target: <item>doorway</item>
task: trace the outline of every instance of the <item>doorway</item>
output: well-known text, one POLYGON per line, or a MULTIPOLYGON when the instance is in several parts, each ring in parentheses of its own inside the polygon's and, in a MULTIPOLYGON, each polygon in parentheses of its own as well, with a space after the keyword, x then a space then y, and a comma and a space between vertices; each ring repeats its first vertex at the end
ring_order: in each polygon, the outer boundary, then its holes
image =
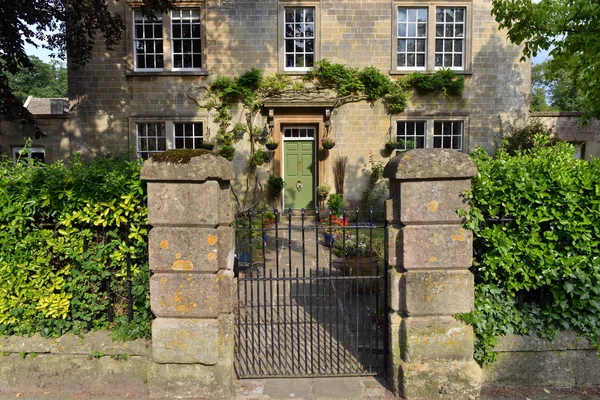
POLYGON ((290 126, 283 128, 282 136, 284 144, 283 149, 283 178, 286 183, 283 198, 284 209, 315 209, 315 184, 316 168, 315 147, 316 127, 312 126, 290 126))

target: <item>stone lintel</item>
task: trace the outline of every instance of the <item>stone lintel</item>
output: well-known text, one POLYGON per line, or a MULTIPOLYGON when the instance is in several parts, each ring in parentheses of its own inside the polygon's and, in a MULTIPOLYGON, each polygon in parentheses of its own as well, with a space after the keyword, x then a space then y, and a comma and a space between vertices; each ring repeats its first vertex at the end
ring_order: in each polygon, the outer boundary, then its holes
POLYGON ((229 181, 235 178, 234 170, 230 162, 213 152, 205 150, 180 149, 178 150, 168 150, 162 153, 153 155, 150 159, 145 162, 141 170, 140 176, 142 180, 151 181, 194 181, 198 182, 210 180, 223 181, 229 181))
POLYGON ((384 177, 394 180, 438 180, 447 179, 470 178, 477 175, 477 169, 475 164, 471 158, 466 154, 452 149, 414 149, 405 152, 395 157, 385 166, 384 173, 384 177))
POLYGON ((469 270, 454 270, 452 271, 410 271, 403 273, 400 282, 400 309, 409 316, 453 315, 459 313, 468 313, 472 311, 474 306, 474 276, 469 270))
POLYGON ((221 269, 232 269, 234 254, 234 228, 229 227, 205 228, 159 227, 154 227, 149 234, 149 256, 151 269, 155 272, 171 272, 175 271, 192 272, 215 272, 221 269))

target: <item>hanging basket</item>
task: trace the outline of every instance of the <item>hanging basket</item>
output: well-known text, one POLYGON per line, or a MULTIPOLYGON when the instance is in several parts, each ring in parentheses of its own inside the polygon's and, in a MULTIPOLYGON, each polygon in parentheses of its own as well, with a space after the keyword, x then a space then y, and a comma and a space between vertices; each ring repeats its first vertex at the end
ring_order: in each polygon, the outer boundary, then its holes
POLYGON ((267 142, 266 144, 265 142, 265 146, 269 151, 273 151, 277 149, 279 145, 279 143, 277 142, 267 142))
POLYGON ((201 148, 204 149, 211 151, 214 149, 214 144, 212 143, 205 142, 201 143, 201 148))
POLYGON ((393 151, 397 149, 398 145, 398 143, 396 142, 387 142, 385 145, 386 149, 389 151, 393 151))
POLYGON ((326 139, 322 140, 322 147, 327 150, 329 150, 335 147, 335 141, 331 139, 326 139))

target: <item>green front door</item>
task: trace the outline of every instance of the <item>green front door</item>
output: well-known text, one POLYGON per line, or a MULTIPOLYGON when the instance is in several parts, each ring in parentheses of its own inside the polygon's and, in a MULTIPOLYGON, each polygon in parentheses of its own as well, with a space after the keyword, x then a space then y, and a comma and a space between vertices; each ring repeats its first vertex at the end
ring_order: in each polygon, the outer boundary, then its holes
POLYGON ((284 192, 284 209, 293 208, 291 209, 314 208, 314 175, 315 171, 314 152, 314 140, 295 140, 293 141, 284 141, 284 180, 286 184, 284 192))

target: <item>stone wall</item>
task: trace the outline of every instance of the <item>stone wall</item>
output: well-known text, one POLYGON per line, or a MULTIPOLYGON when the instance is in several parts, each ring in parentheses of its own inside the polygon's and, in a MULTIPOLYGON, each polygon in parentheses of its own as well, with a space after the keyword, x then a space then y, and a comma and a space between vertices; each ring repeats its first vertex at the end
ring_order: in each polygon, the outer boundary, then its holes
POLYGON ((545 126, 554 130, 559 138, 573 143, 577 145, 583 145, 583 157, 586 159, 596 158, 600 157, 600 121, 591 118, 584 126, 581 118, 584 113, 572 112, 532 112, 529 116, 540 120, 545 126))
POLYGON ((147 375, 151 359, 150 341, 140 339, 128 342, 113 342, 108 332, 95 332, 80 336, 70 334, 54 339, 43 338, 37 334, 31 337, 20 337, 14 336, 0 337, 0 392, 41 392, 79 394, 102 394, 126 397, 130 394, 141 395, 148 395, 147 375))
POLYGON ((578 336, 572 332, 567 331, 558 333, 553 341, 529 336, 508 335, 498 338, 498 345, 494 348, 499 354, 498 359, 490 365, 484 367, 484 385, 489 386, 535 386, 568 388, 582 386, 600 386, 600 359, 598 355, 598 350, 593 347, 587 339, 578 336))

